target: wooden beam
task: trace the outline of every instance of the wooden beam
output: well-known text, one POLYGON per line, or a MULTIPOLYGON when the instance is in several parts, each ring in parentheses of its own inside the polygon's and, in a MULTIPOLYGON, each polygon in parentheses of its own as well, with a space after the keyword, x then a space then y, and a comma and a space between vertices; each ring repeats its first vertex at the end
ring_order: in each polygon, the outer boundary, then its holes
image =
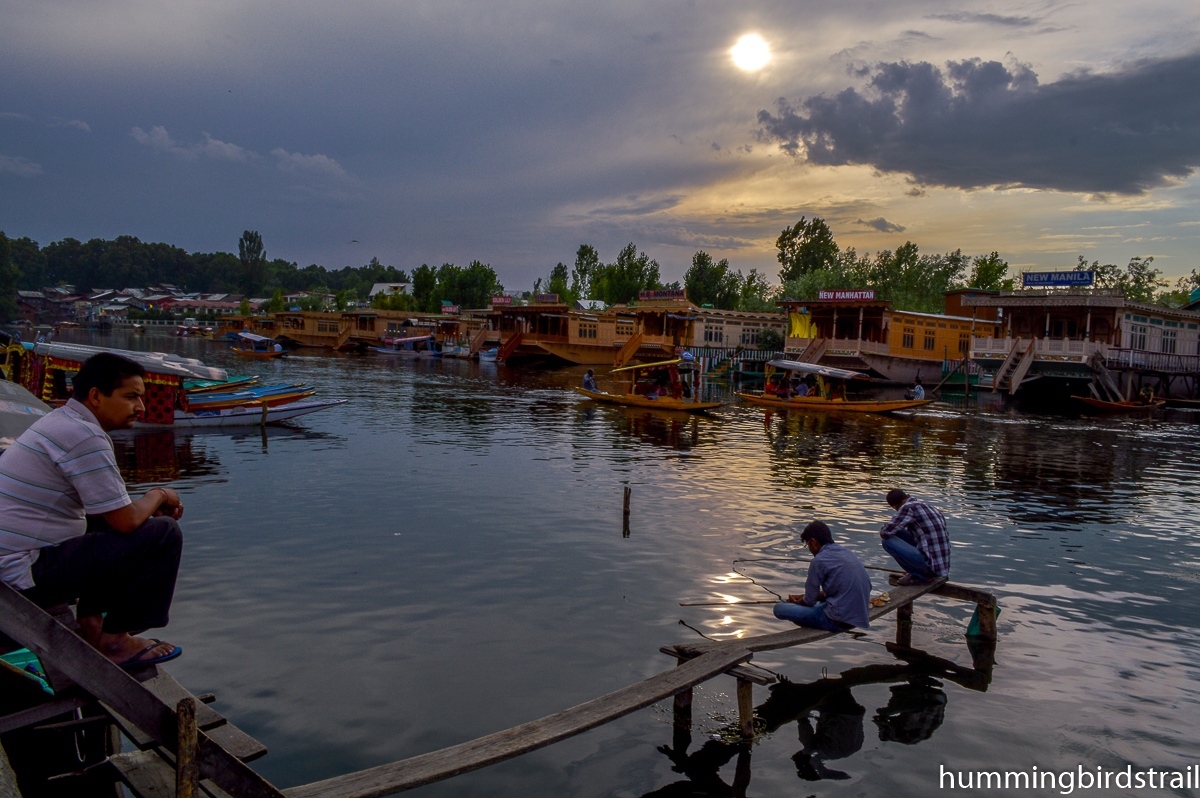
MULTIPOLYGON (((727 674, 736 678, 764 686, 769 685, 777 681, 776 677, 747 667, 736 666, 726 670, 727 674)), ((672 646, 661 646, 660 652, 676 658, 682 662, 690 658, 672 646)))
MULTIPOLYGON (((806 644, 833 636, 838 633, 807 627, 794 627, 786 631, 753 637, 728 641, 680 644, 673 647, 684 656, 697 656, 704 653, 736 648, 743 648, 753 652, 772 650, 806 644)), ((870 608, 869 619, 873 621, 907 604, 945 584, 945 577, 917 585, 892 587, 889 591, 890 601, 882 606, 870 608)))
POLYGON ((985 591, 947 582, 930 591, 934 595, 971 602, 982 607, 986 606, 994 608, 997 603, 995 595, 985 591))
POLYGON ((739 679, 737 683, 737 695, 739 714, 739 722, 741 737, 745 740, 752 740, 754 735, 753 720, 754 707, 753 702, 753 682, 739 679))
POLYGON ((728 649, 698 657, 644 681, 544 718, 452 747, 373 768, 285 790, 286 798, 376 798, 438 781, 519 756, 599 726, 652 704, 727 671, 732 666, 750 659, 752 654, 744 649, 728 649))
MULTIPOLYGON (((87 692, 127 718, 143 731, 154 736, 164 748, 173 751, 176 743, 176 721, 174 709, 75 634, 56 621, 7 584, 0 583, 0 630, 34 652, 45 662, 51 663, 87 692)), ((197 754, 201 775, 241 798, 281 798, 281 793, 242 762, 200 732, 197 754)))

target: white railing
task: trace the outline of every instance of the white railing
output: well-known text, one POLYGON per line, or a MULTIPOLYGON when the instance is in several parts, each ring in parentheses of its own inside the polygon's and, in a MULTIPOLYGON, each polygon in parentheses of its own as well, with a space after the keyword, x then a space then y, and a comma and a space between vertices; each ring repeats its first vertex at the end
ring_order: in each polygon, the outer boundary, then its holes
MULTIPOLYGON (((1034 344, 1034 356, 1071 357, 1085 359, 1097 352, 1104 354, 1108 348, 1106 344, 1092 341, 1064 338, 1037 338, 1034 344)), ((1006 356, 1021 339, 1003 338, 973 337, 972 342, 972 353, 978 357, 987 357, 1006 356)), ((1022 341, 1023 346, 1027 345, 1022 341)))

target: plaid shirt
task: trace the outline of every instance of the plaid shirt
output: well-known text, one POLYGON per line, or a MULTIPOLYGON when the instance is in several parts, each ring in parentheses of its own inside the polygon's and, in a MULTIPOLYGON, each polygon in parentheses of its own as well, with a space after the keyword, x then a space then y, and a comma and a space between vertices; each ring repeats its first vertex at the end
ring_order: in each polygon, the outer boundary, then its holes
POLYGON ((950 544, 944 517, 940 511, 923 501, 910 497, 901 507, 891 521, 883 526, 880 533, 882 538, 892 537, 899 531, 907 531, 916 541, 917 548, 925 558, 931 569, 938 576, 947 576, 950 568, 950 544))

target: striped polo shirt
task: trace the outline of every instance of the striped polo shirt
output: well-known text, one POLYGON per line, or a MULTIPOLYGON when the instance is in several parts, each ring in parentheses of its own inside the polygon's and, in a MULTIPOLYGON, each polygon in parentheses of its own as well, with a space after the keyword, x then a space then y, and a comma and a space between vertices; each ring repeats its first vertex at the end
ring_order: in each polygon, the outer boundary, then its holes
POLYGON ((0 457, 0 580, 20 589, 33 587, 31 567, 41 548, 55 545, 86 532, 86 515, 99 515, 131 504, 116 462, 112 442, 89 409, 72 398, 66 405, 52 411, 33 424, 0 457))

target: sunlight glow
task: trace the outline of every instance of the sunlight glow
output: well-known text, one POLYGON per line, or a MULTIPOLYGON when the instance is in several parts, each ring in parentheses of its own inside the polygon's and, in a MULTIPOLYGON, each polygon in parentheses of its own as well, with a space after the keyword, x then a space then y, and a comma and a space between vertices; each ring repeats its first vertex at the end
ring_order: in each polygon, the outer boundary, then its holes
POLYGON ((740 38, 731 51, 732 58, 738 67, 747 71, 757 70, 764 66, 771 58, 770 50, 766 42, 759 36, 755 34, 749 34, 740 38))

